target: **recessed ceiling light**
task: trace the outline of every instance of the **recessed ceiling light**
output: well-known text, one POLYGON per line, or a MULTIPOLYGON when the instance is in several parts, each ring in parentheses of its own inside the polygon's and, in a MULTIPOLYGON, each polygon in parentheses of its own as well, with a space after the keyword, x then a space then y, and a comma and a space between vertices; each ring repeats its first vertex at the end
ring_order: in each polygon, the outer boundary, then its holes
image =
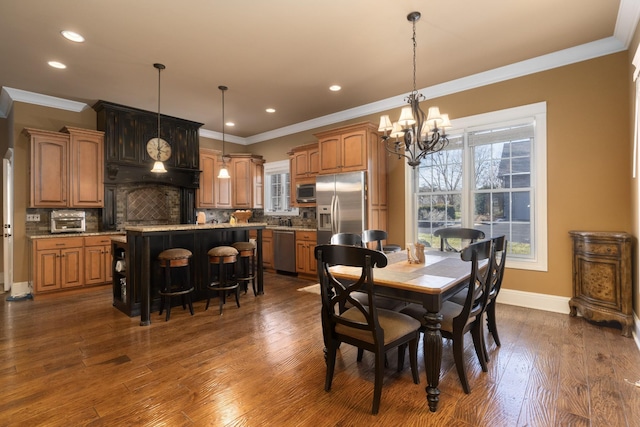
POLYGON ((277 111, 273 108, 267 108, 266 111, 268 113, 274 113, 277 111))
POLYGON ((65 69, 66 67, 66 65, 60 62, 56 61, 49 61, 48 64, 49 65, 54 68, 61 69, 65 69))
POLYGON ((231 127, 235 126, 235 123, 233 122, 226 122, 225 125, 231 127))
POLYGON ((328 88, 332 91, 339 91, 341 90, 341 86, 337 85, 333 85, 328 88))
POLYGON ((75 32, 67 30, 63 30, 62 32, 61 30, 61 35, 67 39, 74 42, 81 43, 85 41, 84 37, 81 35, 75 32))

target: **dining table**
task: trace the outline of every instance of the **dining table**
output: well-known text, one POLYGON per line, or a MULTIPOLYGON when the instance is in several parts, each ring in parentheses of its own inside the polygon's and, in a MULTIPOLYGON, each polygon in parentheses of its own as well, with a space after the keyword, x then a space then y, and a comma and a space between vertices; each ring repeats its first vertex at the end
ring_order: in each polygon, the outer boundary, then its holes
MULTIPOLYGON (((383 268, 375 268, 373 272, 374 292, 378 295, 421 304, 426 310, 424 321, 425 329, 423 342, 424 350, 424 362, 427 380, 426 394, 430 411, 435 412, 438 406, 440 393, 439 386, 443 347, 441 329, 442 316, 440 312, 443 303, 466 286, 471 275, 471 263, 462 260, 459 253, 425 250, 425 263, 410 262, 408 252, 398 252, 387 254, 388 264, 383 268)), ((337 265, 330 268, 336 278, 356 280, 360 277, 361 268, 337 265)), ((480 265, 486 267, 486 261, 480 265)))

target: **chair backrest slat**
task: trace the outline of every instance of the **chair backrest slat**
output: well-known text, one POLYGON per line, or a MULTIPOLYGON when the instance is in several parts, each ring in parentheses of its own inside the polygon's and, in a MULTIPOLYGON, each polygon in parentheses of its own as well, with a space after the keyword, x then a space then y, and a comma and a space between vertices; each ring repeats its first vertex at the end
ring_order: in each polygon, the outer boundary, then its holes
POLYGON ((346 245, 362 247, 362 239, 361 235, 353 233, 337 233, 332 235, 330 242, 333 245, 346 245))
POLYGON ((377 242, 376 250, 381 251, 383 250, 382 241, 387 239, 388 236, 386 231, 380 230, 375 230, 364 230, 362 236, 362 241, 364 245, 371 242, 377 242))
POLYGON ((450 252, 461 252, 465 247, 463 241, 467 241, 471 244, 477 241, 485 238, 485 233, 481 230, 469 228, 448 227, 435 230, 433 235, 440 238, 440 250, 450 252), (449 239, 460 239, 461 243, 461 248, 457 249, 450 244, 449 239))

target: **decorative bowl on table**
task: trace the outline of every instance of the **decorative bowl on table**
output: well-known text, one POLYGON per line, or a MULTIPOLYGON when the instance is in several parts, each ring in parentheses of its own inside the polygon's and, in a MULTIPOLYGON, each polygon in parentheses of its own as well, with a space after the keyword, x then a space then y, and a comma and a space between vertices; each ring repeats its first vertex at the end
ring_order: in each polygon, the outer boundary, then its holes
POLYGON ((238 210, 233 213, 233 215, 236 219, 237 223, 241 224, 245 224, 248 223, 248 219, 252 216, 252 211, 250 210, 238 210))

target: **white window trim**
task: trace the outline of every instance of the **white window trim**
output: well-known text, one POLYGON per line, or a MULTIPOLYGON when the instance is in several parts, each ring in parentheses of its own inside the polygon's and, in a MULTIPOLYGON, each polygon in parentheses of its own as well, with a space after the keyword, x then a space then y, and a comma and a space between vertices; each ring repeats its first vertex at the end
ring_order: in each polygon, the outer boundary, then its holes
MULTIPOLYGON (((508 258, 506 267, 518 269, 541 271, 548 271, 548 236, 547 213, 547 110, 546 102, 532 104, 451 120, 452 128, 451 135, 459 131, 487 127, 494 123, 501 123, 529 117, 535 118, 535 137, 533 166, 532 171, 535 184, 534 207, 532 214, 536 233, 533 257, 529 259, 522 259, 508 258)), ((412 169, 403 162, 405 174, 405 237, 407 242, 415 242, 417 234, 417 222, 414 217, 416 203, 412 169)))
MULTIPOLYGON (((283 160, 281 161, 268 162, 264 164, 264 173, 265 177, 271 174, 290 173, 290 164, 289 160, 283 160)), ((267 183, 265 182, 265 187, 264 191, 265 203, 264 216, 299 216, 299 209, 296 207, 292 207, 291 211, 267 211, 266 206, 267 200, 270 200, 270 185, 266 185, 267 183)))

